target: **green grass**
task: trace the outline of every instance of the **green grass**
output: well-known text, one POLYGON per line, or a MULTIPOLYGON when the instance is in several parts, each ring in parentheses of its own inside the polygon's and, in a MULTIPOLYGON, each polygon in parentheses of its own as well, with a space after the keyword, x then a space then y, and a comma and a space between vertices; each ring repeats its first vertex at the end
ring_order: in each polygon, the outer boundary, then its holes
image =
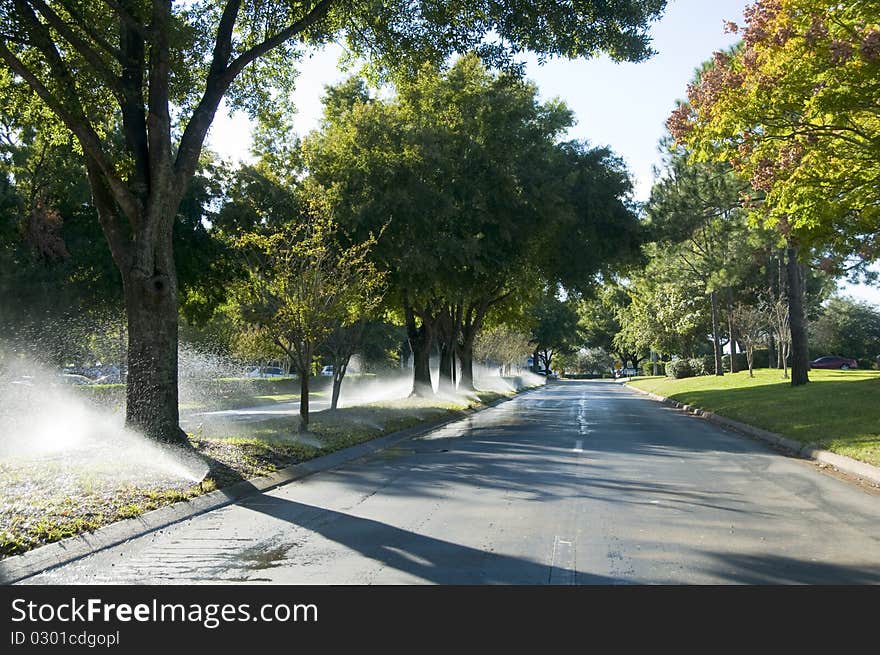
POLYGON ((747 371, 721 376, 704 376, 677 380, 654 377, 631 382, 633 386, 761 428, 778 433, 804 444, 808 444, 875 465, 880 465, 880 371, 810 370, 810 384, 793 388, 777 369, 757 369, 754 378, 750 378, 747 371))

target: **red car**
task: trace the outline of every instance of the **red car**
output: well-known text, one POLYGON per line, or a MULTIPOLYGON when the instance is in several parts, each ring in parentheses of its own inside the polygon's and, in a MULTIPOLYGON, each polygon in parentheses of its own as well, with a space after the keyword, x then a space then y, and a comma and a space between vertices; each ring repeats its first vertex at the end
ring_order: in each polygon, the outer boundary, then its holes
POLYGON ((838 369, 842 370, 857 369, 859 364, 856 360, 848 358, 833 356, 825 356, 812 361, 810 364, 811 368, 824 369, 838 369))

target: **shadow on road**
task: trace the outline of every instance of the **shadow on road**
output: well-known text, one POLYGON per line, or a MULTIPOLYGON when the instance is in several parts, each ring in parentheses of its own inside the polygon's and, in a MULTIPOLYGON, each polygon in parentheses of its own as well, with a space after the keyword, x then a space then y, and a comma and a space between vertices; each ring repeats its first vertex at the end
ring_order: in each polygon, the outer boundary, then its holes
POLYGON ((753 555, 722 553, 704 553, 717 561, 717 566, 701 569, 707 573, 722 578, 731 583, 754 585, 787 585, 796 584, 819 585, 875 585, 880 583, 880 566, 860 567, 848 566, 769 554, 765 555, 753 555))
MULTIPOLYGON (((549 584, 551 573, 554 579, 574 580, 579 584, 633 584, 629 581, 575 572, 567 569, 553 569, 549 566, 529 560, 477 549, 398 528, 388 524, 328 509, 270 496, 260 495, 243 500, 240 505, 310 530, 335 543, 345 546, 382 565, 431 583, 442 584, 549 584)), ((295 549, 290 554, 296 556, 295 549)))

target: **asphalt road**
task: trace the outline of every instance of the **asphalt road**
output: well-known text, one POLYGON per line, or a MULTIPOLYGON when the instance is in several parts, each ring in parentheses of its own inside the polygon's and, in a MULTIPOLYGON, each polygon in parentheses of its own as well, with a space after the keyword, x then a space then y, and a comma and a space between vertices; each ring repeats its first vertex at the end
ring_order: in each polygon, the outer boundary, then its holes
POLYGON ((376 455, 183 522, 30 579, 25 583, 181 583, 256 582, 302 584, 438 583, 443 584, 699 584, 880 583, 880 496, 824 473, 810 463, 777 454, 761 444, 655 402, 612 382, 558 382, 376 455))

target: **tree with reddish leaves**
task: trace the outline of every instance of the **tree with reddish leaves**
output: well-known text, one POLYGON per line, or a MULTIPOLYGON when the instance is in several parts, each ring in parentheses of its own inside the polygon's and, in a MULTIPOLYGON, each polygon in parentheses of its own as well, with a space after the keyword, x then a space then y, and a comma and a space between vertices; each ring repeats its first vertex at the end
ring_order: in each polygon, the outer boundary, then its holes
POLYGON ((742 42, 730 52, 716 53, 688 89, 688 100, 676 109, 666 123, 678 142, 695 152, 698 158, 726 160, 751 183, 753 191, 744 200, 754 222, 775 228, 786 250, 790 326, 792 337, 792 385, 808 383, 808 350, 800 265, 813 254, 830 273, 858 270, 880 256, 880 202, 876 181, 880 175, 880 71, 880 5, 876 0, 842 3, 825 0, 759 0, 746 9, 743 27, 728 23, 728 30, 742 34, 742 42))

